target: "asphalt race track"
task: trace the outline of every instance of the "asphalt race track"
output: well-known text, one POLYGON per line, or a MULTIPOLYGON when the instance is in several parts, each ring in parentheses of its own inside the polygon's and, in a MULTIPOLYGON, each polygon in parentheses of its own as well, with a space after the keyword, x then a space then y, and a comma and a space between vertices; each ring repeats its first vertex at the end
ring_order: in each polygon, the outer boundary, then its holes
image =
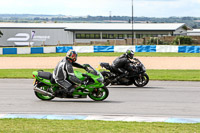
POLYGON ((110 95, 105 101, 99 102, 95 102, 89 98, 85 99, 62 99, 56 98, 51 101, 42 101, 36 98, 34 94, 32 84, 34 79, 0 79, 0 114, 18 114, 22 113, 25 114, 56 114, 60 115, 65 114, 70 114, 77 115, 75 114, 104 115, 121 115, 142 116, 165 117, 181 117, 200 118, 200 82, 192 82, 170 81, 150 81, 146 87, 142 88, 137 88, 134 86, 109 86, 110 95))

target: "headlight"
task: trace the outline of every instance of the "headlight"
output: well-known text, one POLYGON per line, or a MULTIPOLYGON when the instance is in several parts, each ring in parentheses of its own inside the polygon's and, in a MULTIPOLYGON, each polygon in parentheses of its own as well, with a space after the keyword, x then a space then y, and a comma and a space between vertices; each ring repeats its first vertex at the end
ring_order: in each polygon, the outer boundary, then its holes
POLYGON ((102 83, 104 79, 101 77, 102 78, 98 78, 97 81, 101 83, 102 83))

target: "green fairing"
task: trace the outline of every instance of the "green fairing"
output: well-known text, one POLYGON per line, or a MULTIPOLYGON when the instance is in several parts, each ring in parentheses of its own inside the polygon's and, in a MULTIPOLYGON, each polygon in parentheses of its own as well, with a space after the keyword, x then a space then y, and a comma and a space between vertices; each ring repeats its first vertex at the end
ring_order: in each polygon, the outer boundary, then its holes
MULTIPOLYGON (((85 86, 86 85, 81 85, 76 88, 76 91, 74 91, 73 95, 80 95, 84 96, 89 95, 90 98, 96 101, 101 101, 107 98, 108 94, 108 90, 107 89, 101 81, 99 83, 98 79, 102 79, 103 82, 103 78, 103 77, 100 72, 99 72, 91 67, 94 73, 95 72, 97 73, 95 74, 91 72, 86 72, 85 74, 91 77, 89 78, 92 79, 93 82, 92 83, 85 86), (97 97, 93 96, 94 89, 99 89, 97 88, 101 88, 103 89, 98 92, 101 93, 107 93, 101 97, 97 97), (89 94, 85 92, 79 91, 77 91, 81 89, 87 89, 89 90, 89 94)), ((59 89, 59 85, 55 83, 56 84, 52 84, 50 80, 42 78, 39 77, 37 71, 34 71, 33 74, 34 75, 36 80, 45 84, 42 86, 43 90, 47 90, 48 88, 52 88, 54 92, 58 89, 59 89)), ((84 74, 78 71, 74 71, 75 76, 81 80, 85 80, 86 76, 85 78, 83 75, 84 74)), ((43 94, 37 94, 37 98, 38 97, 43 100, 49 100, 53 99, 52 97, 41 95, 43 94)), ((39 92, 34 92, 37 93, 39 92)))
MULTIPOLYGON (((103 78, 101 74, 99 72, 98 74, 100 75, 94 75, 90 73, 86 73, 87 75, 91 77, 94 81, 94 84, 88 85, 86 86, 82 85, 79 87, 75 89, 79 89, 79 88, 83 87, 91 91, 93 91, 94 88, 100 88, 104 86, 104 84, 102 83, 100 83, 96 80, 102 77, 103 78)), ((82 74, 84 74, 78 71, 74 71, 75 76, 81 80, 83 81, 85 78, 82 74)), ((75 94, 84 94, 82 93, 76 93, 75 91, 75 94)))
POLYGON ((37 74, 38 76, 38 72, 37 71, 33 71, 32 74, 36 76, 37 74))
POLYGON ((82 80, 86 79, 84 78, 86 77, 83 77, 81 72, 77 71, 74 71, 75 76, 79 79, 82 80))

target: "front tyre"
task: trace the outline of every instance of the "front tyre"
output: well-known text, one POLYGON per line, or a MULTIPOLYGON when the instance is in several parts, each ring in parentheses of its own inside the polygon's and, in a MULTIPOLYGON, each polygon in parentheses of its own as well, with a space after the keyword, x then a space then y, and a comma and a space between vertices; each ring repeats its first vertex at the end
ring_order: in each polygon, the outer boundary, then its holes
POLYGON ((106 99, 108 97, 109 93, 109 92, 106 86, 105 86, 101 88, 96 88, 92 91, 94 92, 92 92, 88 95, 92 100, 97 101, 102 101, 106 99))
POLYGON ((149 80, 149 76, 145 73, 140 77, 138 77, 134 79, 133 84, 138 87, 143 87, 148 84, 149 80))
MULTIPOLYGON (((55 98, 55 97, 48 96, 42 95, 42 94, 35 91, 34 91, 37 98, 38 98, 45 101, 49 101, 55 98)), ((45 86, 46 87, 40 87, 40 89, 45 90, 45 91, 49 88, 45 86)))

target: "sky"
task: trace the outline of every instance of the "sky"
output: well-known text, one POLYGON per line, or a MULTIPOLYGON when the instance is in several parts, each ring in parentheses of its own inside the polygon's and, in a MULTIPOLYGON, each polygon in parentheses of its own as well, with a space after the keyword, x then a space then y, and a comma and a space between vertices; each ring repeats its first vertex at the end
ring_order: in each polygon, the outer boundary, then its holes
MULTIPOLYGON (((0 14, 47 14, 56 15, 60 14, 68 16, 85 16, 89 15, 94 16, 109 16, 110 14, 113 16, 132 16, 132 0, 5 0, 1 1, 0 8, 0 14)), ((175 16, 180 17, 187 16, 200 17, 200 0, 133 0, 134 16, 141 17, 141 16, 148 17, 168 17, 175 16)))

